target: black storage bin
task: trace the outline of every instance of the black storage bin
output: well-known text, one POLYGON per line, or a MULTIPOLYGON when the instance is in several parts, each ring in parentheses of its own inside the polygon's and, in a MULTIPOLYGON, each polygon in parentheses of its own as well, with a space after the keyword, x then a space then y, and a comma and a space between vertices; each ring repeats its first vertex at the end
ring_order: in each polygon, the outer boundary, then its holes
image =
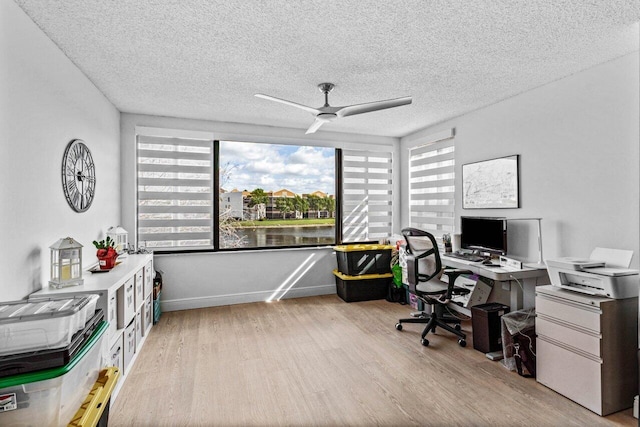
POLYGON ((332 271, 336 277, 336 288, 338 296, 347 302, 366 301, 370 300, 385 299, 387 296, 389 287, 393 279, 392 273, 382 274, 378 274, 355 276, 344 275, 337 270, 332 271))
POLYGON ((360 244, 358 245, 343 245, 335 247, 339 272, 346 275, 354 276, 358 275, 385 274, 391 272, 391 259, 393 246, 387 245, 360 244))
POLYGON ((502 350, 501 325, 501 317, 510 310, 509 306, 498 303, 488 303, 471 306, 473 339, 473 348, 484 353, 488 353, 502 350))

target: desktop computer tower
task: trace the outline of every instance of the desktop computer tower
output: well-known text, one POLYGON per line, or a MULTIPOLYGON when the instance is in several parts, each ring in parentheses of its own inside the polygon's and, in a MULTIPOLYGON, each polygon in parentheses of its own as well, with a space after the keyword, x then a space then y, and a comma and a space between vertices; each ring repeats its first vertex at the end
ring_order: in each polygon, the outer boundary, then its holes
POLYGON ((510 308, 503 304, 492 302, 471 307, 473 340, 473 348, 486 354, 487 353, 498 351, 502 351, 501 326, 501 316, 509 312, 510 308))

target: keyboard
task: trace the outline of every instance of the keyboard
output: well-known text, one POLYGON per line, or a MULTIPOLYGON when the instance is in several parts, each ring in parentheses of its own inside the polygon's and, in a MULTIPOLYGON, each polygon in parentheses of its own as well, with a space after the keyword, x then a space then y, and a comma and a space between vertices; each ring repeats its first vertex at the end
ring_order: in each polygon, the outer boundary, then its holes
POLYGON ((479 255, 467 254, 469 253, 450 252, 452 253, 447 253, 446 256, 448 256, 464 260, 471 262, 479 262, 484 261, 485 257, 479 255))

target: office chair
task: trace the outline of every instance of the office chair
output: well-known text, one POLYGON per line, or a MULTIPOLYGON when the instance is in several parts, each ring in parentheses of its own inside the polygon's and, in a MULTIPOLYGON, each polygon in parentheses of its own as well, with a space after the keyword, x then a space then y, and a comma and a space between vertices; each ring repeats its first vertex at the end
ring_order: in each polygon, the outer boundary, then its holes
POLYGON ((421 335, 421 343, 425 346, 429 346, 429 341, 425 336, 430 332, 435 333, 436 327, 440 327, 454 334, 459 337, 458 343, 461 347, 466 347, 466 336, 461 330, 459 318, 448 312, 446 305, 451 299, 453 295, 462 295, 470 293, 469 289, 454 286, 456 279, 463 274, 472 274, 470 270, 454 269, 443 269, 437 244, 433 235, 425 231, 414 228, 404 228, 402 233, 406 242, 407 254, 407 279, 410 293, 414 294, 424 303, 432 306, 431 315, 423 312, 417 317, 405 319, 400 319, 396 325, 396 329, 400 331, 403 329, 402 323, 427 323, 421 335), (440 280, 442 274, 448 276, 448 284, 440 280), (420 262, 420 272, 418 266, 420 262))

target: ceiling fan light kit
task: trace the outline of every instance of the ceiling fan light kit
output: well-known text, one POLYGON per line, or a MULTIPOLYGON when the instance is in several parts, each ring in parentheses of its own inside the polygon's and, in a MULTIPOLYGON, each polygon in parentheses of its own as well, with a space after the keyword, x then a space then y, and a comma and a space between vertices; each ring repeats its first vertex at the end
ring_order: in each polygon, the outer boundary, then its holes
POLYGON ((316 118, 314 122, 307 130, 306 134, 314 133, 319 129, 322 124, 333 121, 339 118, 401 106, 411 104, 412 100, 410 96, 366 103, 335 107, 330 106, 328 100, 328 95, 336 86, 332 83, 320 83, 317 88, 324 94, 325 100, 325 104, 321 107, 315 108, 300 104, 290 101, 259 93, 254 96, 302 109, 313 114, 316 118))

